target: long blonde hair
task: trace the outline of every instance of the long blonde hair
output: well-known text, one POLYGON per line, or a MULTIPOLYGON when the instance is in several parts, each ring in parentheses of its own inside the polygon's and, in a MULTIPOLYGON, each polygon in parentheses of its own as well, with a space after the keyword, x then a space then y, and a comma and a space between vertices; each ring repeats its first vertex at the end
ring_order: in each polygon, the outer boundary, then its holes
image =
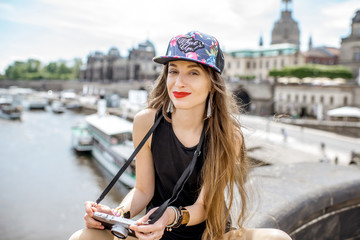
MULTIPOLYGON (((236 190, 240 193, 241 206, 240 213, 237 220, 237 224, 241 229, 246 213, 247 194, 245 188, 245 182, 247 178, 249 165, 247 160, 245 147, 240 125, 236 117, 239 112, 239 108, 235 102, 233 96, 227 91, 225 82, 219 73, 203 65, 199 64, 210 76, 212 89, 209 95, 212 101, 212 116, 207 119, 206 140, 206 147, 204 148, 206 158, 202 170, 202 187, 204 191, 204 196, 206 215, 206 229, 202 237, 203 240, 214 239, 220 239, 225 232, 226 225, 230 212, 236 190), (228 201, 225 197, 221 192, 228 196, 228 201)), ((166 114, 166 110, 170 100, 167 91, 166 82, 168 69, 168 65, 165 65, 162 72, 156 81, 154 88, 150 94, 148 104, 150 108, 161 110, 165 118, 170 121, 166 114)))

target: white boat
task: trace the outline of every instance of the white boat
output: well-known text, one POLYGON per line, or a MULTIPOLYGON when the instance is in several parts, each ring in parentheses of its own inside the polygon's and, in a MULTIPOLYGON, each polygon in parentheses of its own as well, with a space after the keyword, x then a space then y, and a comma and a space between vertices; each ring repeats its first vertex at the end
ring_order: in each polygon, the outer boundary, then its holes
MULTIPOLYGON (((96 161, 98 161, 102 167, 109 172, 111 176, 115 176, 116 174, 130 156, 134 149, 132 139, 132 132, 133 124, 125 119, 112 115, 99 116, 97 113, 86 117, 86 122, 88 125, 88 129, 93 139, 92 154, 96 161)), ((119 180, 123 184, 130 188, 135 187, 135 167, 133 163, 126 170, 119 180)))
POLYGON ((7 119, 20 119, 21 117, 22 112, 21 111, 21 106, 17 106, 13 104, 12 100, 4 98, 0 98, 0 117, 7 119))
POLYGON ((63 104, 61 103, 63 102, 57 101, 53 101, 51 105, 51 108, 54 113, 63 113, 65 112, 65 108, 63 104))
POLYGON ((41 97, 33 95, 30 95, 23 98, 22 103, 23 107, 30 110, 45 110, 45 108, 48 104, 48 100, 41 97))
POLYGON ((88 125, 85 122, 81 122, 72 127, 72 148, 78 152, 88 152, 92 150, 93 146, 93 139, 88 129, 88 125))

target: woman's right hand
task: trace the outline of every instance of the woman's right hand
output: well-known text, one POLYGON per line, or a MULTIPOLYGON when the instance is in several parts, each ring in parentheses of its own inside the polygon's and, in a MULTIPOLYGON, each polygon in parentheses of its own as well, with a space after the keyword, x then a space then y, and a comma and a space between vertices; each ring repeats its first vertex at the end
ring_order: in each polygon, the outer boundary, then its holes
POLYGON ((110 215, 114 215, 113 214, 110 208, 107 206, 99 204, 94 203, 96 202, 86 201, 85 204, 85 212, 86 212, 84 217, 85 223, 87 228, 100 229, 104 229, 104 226, 98 221, 92 218, 94 214, 93 214, 95 211, 105 213, 110 215))

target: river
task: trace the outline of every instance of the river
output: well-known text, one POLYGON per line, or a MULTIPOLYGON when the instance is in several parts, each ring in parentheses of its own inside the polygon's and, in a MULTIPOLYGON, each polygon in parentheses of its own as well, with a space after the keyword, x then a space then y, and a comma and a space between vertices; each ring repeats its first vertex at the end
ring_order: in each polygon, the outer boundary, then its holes
MULTIPOLYGON (((84 114, 68 111, 62 114, 55 114, 49 110, 43 111, 23 111, 22 121, 11 121, 0 118, 0 174, 1 178, 0 185, 0 210, 1 214, 0 223, 0 240, 40 240, 44 239, 61 240, 67 239, 76 230, 84 227, 84 201, 89 200, 96 200, 109 181, 102 173, 92 160, 90 155, 78 155, 71 148, 71 127, 78 121, 84 118, 84 114)), ((122 194, 113 189, 102 203, 115 207, 122 198, 122 194)))

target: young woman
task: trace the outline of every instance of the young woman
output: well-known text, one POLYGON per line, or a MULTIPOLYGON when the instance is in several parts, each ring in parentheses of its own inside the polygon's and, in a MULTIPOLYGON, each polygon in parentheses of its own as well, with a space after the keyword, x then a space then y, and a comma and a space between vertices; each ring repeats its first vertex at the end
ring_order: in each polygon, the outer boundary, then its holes
POLYGON ((168 239, 290 239, 286 233, 273 229, 246 229, 242 227, 247 207, 247 195, 245 188, 249 165, 246 156, 243 136, 236 116, 238 109, 227 89, 221 75, 224 65, 224 58, 218 42, 214 37, 200 32, 191 32, 171 38, 166 55, 154 58, 155 62, 165 65, 150 96, 148 108, 137 114, 134 120, 133 140, 136 147, 159 116, 165 116, 136 157, 136 186, 125 198, 118 208, 114 209, 101 205, 96 205, 92 202, 85 202, 86 213, 84 218, 87 228, 76 232, 70 239, 114 239, 111 233, 103 227, 101 223, 92 218, 94 210, 116 215, 127 213, 132 217, 137 216, 146 206, 147 214, 138 220, 138 224, 130 227, 135 233, 137 238, 143 240, 168 239), (150 215, 164 202, 171 197, 174 187, 182 174, 191 161, 204 130, 204 140, 194 170, 179 193, 177 200, 168 207, 160 219, 152 224, 147 224, 150 215), (227 232, 229 211, 235 198, 241 202, 237 223, 240 229, 227 232))

